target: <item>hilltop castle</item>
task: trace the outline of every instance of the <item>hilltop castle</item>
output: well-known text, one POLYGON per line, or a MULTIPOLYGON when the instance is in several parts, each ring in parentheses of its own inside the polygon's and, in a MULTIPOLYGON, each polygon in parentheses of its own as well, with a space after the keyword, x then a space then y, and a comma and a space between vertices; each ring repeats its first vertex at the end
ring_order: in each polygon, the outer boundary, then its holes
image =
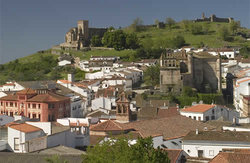
POLYGON ((162 92, 180 94, 183 86, 189 86, 195 88, 200 92, 204 92, 204 87, 208 87, 212 92, 221 91, 221 70, 220 63, 221 65, 221 60, 219 56, 214 56, 206 52, 202 52, 194 53, 195 52, 188 53, 184 50, 177 52, 167 51, 161 55, 160 60, 160 89, 162 92))
POLYGON ((88 20, 79 20, 77 23, 77 27, 74 27, 72 28, 66 33, 65 38, 65 42, 59 45, 63 49, 73 49, 78 50, 89 45, 90 41, 90 39, 95 35, 99 35, 101 38, 107 30, 107 28, 89 28, 88 20))
POLYGON ((211 16, 207 18, 203 12, 202 14, 202 18, 200 19, 196 19, 195 22, 204 22, 202 21, 207 22, 222 22, 229 23, 233 21, 234 19, 230 17, 228 18, 219 18, 215 16, 217 15, 212 14, 211 16))

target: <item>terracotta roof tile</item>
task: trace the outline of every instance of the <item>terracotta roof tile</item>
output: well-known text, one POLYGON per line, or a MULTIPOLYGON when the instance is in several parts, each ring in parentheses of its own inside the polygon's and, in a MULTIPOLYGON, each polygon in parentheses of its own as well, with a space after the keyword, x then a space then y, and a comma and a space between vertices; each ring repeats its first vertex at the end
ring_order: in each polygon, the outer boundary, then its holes
POLYGON ((10 94, 6 96, 0 98, 0 101, 17 101, 18 100, 18 96, 15 94, 10 94))
POLYGON ((65 84, 70 84, 71 82, 67 80, 57 80, 65 84))
POLYGON ((22 124, 10 124, 9 127, 19 131, 27 133, 34 132, 41 130, 43 130, 39 128, 25 123, 20 123, 22 124))
POLYGON ((32 89, 30 88, 25 88, 25 89, 18 92, 17 93, 17 94, 26 95, 32 95, 37 93, 32 89))
POLYGON ((198 128, 200 130, 204 130, 206 126, 208 130, 216 128, 212 126, 183 116, 179 115, 176 116, 171 117, 154 119, 137 121, 123 124, 124 125, 128 125, 127 128, 132 128, 137 131, 141 133, 143 137, 146 137, 153 136, 158 134, 159 135, 163 134, 163 138, 167 140, 170 139, 176 138, 183 137, 189 133, 190 131, 194 131, 198 128))
POLYGON ((174 107, 169 107, 171 108, 163 109, 159 109, 157 115, 158 118, 162 118, 169 117, 173 116, 180 115, 178 111, 178 108, 174 107))
POLYGON ((168 157, 171 161, 171 163, 176 163, 182 151, 181 149, 166 149, 163 151, 166 151, 168 155, 168 157))
POLYGON ((13 83, 7 83, 2 86, 15 86, 15 84, 13 83))
POLYGON ((201 113, 205 112, 210 109, 216 106, 216 105, 201 104, 197 104, 199 105, 195 105, 187 108, 181 109, 181 112, 200 112, 201 113))
POLYGON ((219 154, 210 161, 210 163, 249 163, 250 161, 250 153, 234 152, 220 152, 219 154))
POLYGON ((104 132, 111 131, 122 131, 132 129, 128 127, 123 125, 122 123, 119 123, 112 120, 107 120, 107 121, 94 125, 90 127, 90 130, 95 131, 106 131, 104 132))
POLYGON ((27 100, 27 101, 34 102, 53 102, 62 101, 70 99, 70 98, 63 96, 50 92, 49 92, 45 94, 40 94, 33 97, 27 100))

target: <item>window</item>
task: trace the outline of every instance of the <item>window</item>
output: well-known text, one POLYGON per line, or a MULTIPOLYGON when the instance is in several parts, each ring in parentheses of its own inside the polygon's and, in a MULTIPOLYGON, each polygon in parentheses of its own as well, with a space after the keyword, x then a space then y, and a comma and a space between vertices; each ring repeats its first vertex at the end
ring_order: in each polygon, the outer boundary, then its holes
POLYGON ((214 109, 212 109, 212 114, 214 114, 214 109))
POLYGON ((209 121, 209 116, 206 116, 206 121, 209 121))
POLYGON ((36 114, 34 112, 32 115, 32 118, 36 118, 36 114))
POLYGON ((48 108, 55 108, 55 105, 53 104, 48 104, 48 108))
POLYGON ((36 108, 36 104, 32 104, 32 108, 36 108))
POLYGON ((191 116, 188 117, 191 118, 191 116))
POLYGON ((211 120, 215 120, 215 116, 211 116, 211 120))
POLYGON ((10 107, 13 107, 13 102, 10 102, 10 107))
POLYGON ((201 121, 201 117, 198 117, 198 120, 201 121))
POLYGON ((28 103, 28 108, 30 108, 30 103, 28 103))
POLYGON ((42 104, 38 104, 38 109, 40 109, 41 105, 42 104))
POLYGON ((14 138, 14 150, 19 150, 19 146, 20 142, 19 143, 19 138, 14 138))
POLYGON ((196 116, 194 116, 193 119, 196 120, 196 116))
POLYGON ((209 156, 214 156, 214 150, 209 150, 209 156))
POLYGON ((178 146, 178 144, 176 142, 172 141, 170 142, 176 146, 178 146))
POLYGON ((198 150, 198 157, 203 157, 203 150, 198 150))

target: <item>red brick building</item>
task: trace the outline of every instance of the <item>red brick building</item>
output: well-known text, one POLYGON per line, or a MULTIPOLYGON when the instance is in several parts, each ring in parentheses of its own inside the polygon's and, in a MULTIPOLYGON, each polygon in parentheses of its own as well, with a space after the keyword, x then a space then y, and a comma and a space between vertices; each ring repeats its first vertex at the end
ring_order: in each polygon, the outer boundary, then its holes
POLYGON ((70 116, 70 98, 59 95, 49 91, 43 94, 38 94, 33 90, 29 88, 18 92, 14 94, 10 94, 4 97, 0 98, 0 112, 1 114, 5 114, 10 116, 17 115, 22 115, 29 118, 38 119, 43 122, 52 121, 56 121, 56 119, 70 116))

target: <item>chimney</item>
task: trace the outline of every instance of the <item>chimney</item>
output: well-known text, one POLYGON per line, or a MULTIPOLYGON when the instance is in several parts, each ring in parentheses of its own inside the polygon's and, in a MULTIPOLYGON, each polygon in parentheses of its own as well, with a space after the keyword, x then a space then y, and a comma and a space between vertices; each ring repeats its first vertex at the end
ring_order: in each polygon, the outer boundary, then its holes
POLYGON ((199 133, 198 129, 196 129, 196 135, 200 134, 199 133))
POLYGON ((248 95, 250 95, 250 83, 248 83, 248 95))
POLYGON ((74 74, 70 73, 69 75, 68 73, 68 81, 70 82, 74 82, 74 74))

